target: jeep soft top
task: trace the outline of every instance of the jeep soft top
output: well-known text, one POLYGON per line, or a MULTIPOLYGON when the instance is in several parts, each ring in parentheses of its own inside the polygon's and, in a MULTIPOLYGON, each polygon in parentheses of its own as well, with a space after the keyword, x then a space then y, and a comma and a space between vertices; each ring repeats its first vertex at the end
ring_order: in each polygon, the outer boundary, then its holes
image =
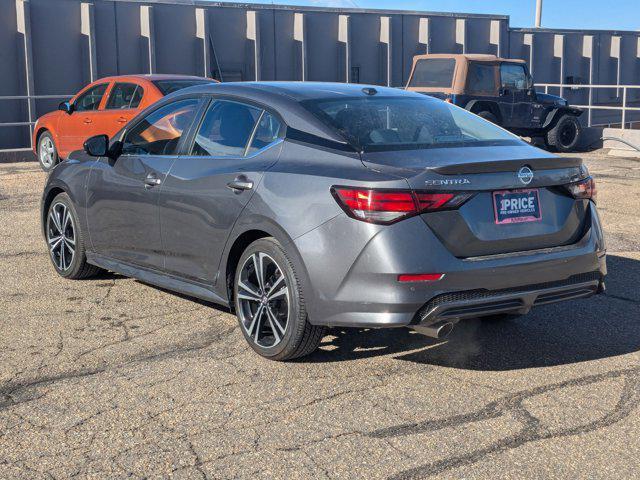
POLYGON ((521 59, 507 59, 488 54, 425 54, 414 56, 412 68, 406 90, 427 93, 436 92, 444 94, 461 94, 465 92, 467 76, 470 62, 479 62, 491 64, 510 63, 527 64, 521 59))

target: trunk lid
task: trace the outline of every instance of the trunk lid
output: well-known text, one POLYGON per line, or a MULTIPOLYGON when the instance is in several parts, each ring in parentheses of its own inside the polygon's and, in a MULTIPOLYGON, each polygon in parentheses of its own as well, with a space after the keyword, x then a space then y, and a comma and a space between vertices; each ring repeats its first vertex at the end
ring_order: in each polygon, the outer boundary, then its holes
POLYGON ((580 158, 559 157, 527 145, 496 146, 440 148, 404 151, 363 153, 362 160, 368 168, 405 178, 413 190, 437 192, 470 192, 474 195, 463 205, 455 210, 432 212, 421 215, 426 224, 454 256, 464 258, 549 248, 573 244, 584 235, 589 219, 589 200, 575 200, 561 186, 589 176, 580 158), (540 220, 510 223, 498 223, 494 202, 494 193, 514 190, 536 192, 540 220), (518 173, 524 168, 524 172, 519 177, 518 173))

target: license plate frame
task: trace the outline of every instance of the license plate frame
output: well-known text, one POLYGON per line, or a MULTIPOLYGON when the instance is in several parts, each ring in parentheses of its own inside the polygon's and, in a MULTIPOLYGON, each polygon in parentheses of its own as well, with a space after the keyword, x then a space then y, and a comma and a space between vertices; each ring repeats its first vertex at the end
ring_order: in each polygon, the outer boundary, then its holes
POLYGON ((521 223, 538 222, 542 220, 542 211, 540 201, 539 189, 535 188, 529 189, 517 189, 496 191, 492 192, 492 198, 494 214, 494 220, 496 225, 505 225, 517 223, 521 223), (520 202, 517 206, 510 201, 518 198, 523 199, 527 198, 527 203, 520 202), (507 204, 503 204, 501 200, 509 200, 508 210, 507 204), (530 206, 530 198, 534 199, 533 206, 530 206))

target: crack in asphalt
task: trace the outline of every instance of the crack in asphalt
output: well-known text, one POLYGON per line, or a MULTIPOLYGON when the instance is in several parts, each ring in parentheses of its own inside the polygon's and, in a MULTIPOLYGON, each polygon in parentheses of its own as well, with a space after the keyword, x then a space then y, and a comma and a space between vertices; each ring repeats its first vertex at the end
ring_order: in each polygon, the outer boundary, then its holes
POLYGON ((26 381, 17 382, 10 381, 0 386, 0 411, 22 403, 33 401, 43 397, 45 393, 38 394, 34 396, 24 395, 31 390, 65 381, 90 377, 110 371, 115 371, 134 364, 167 359, 188 354, 206 349, 217 343, 223 341, 236 330, 237 326, 221 331, 216 327, 212 327, 209 332, 191 335, 186 341, 178 342, 170 347, 160 351, 156 348, 138 355, 127 361, 115 365, 73 370, 55 375, 39 377, 26 381))
POLYGON ((477 449, 465 454, 448 458, 403 471, 387 478, 397 480, 418 479, 439 474, 452 469, 473 464, 482 460, 488 455, 514 449, 531 442, 571 436, 590 432, 610 426, 627 417, 640 405, 640 367, 636 367, 582 377, 559 383, 537 387, 509 395, 488 404, 482 408, 470 413, 416 423, 409 423, 381 429, 368 433, 367 436, 374 438, 386 438, 433 432, 447 428, 457 428, 486 420, 498 418, 511 414, 523 425, 517 433, 494 442, 486 447, 477 449), (557 431, 552 431, 543 425, 540 420, 526 409, 524 402, 533 397, 549 392, 569 388, 589 385, 611 379, 624 379, 623 392, 614 408, 599 419, 580 426, 570 427, 557 431))

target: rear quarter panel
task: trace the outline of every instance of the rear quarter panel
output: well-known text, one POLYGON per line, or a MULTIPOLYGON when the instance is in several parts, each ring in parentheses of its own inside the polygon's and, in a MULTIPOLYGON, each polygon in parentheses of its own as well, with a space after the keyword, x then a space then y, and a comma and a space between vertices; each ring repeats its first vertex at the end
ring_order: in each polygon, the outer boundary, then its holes
MULTIPOLYGON (((334 272, 329 277, 322 273, 328 269, 333 270, 333 266, 344 272, 348 270, 366 244, 380 230, 380 226, 351 219, 343 211, 331 194, 331 187, 335 185, 408 189, 407 181, 393 174, 378 172, 364 166, 357 154, 347 155, 292 142, 286 140, 279 161, 266 172, 253 197, 235 224, 226 247, 220 271, 225 272, 227 267, 226 262, 231 248, 236 239, 246 232, 252 230, 261 230, 276 238, 285 248, 311 301, 316 289, 311 287, 309 279, 314 277, 314 283, 331 282, 341 275, 334 272), (340 232, 339 237, 331 241, 308 242, 301 239, 319 227, 341 219, 350 228, 340 232), (342 242, 343 248, 336 252, 335 241, 342 242)), ((217 282, 217 290, 222 290, 221 282, 217 282)), ((222 295, 226 296, 226 292, 218 291, 222 295)))

